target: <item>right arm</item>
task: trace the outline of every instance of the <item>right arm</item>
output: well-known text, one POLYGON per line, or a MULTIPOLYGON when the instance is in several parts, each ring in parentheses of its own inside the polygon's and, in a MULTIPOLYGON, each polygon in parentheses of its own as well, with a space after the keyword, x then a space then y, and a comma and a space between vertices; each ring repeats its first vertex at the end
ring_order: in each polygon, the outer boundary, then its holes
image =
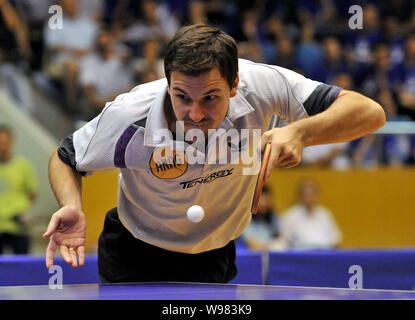
POLYGON ((78 265, 76 254, 78 254, 79 260, 79 266, 84 266, 85 255, 86 221, 85 216, 82 210, 82 176, 77 172, 60 160, 56 149, 50 158, 49 165, 49 179, 52 189, 59 204, 60 209, 53 214, 47 229, 43 237, 50 240, 46 253, 46 265, 48 269, 53 265, 54 254, 58 246, 61 255, 67 263, 71 264, 75 269, 78 265))
POLYGON ((75 207, 78 210, 82 211, 82 204, 81 200, 82 192, 82 176, 77 172, 68 166, 60 160, 58 154, 57 150, 56 148, 49 160, 49 180, 53 191, 58 202, 60 207, 69 206, 75 207))
POLYGON ((125 123, 132 121, 130 112, 124 111, 129 105, 121 99, 112 102, 104 108, 100 115, 96 117, 72 134, 60 141, 59 148, 52 153, 49 162, 49 180, 60 207, 52 216, 48 227, 43 237, 50 240, 46 253, 46 265, 49 269, 53 264, 54 254, 58 246, 61 255, 67 263, 71 264, 75 269, 78 265, 77 254, 79 258, 79 266, 83 266, 85 257, 86 221, 82 206, 82 176, 88 176, 99 170, 112 169, 117 167, 116 160, 117 143, 121 138, 125 130, 125 123))

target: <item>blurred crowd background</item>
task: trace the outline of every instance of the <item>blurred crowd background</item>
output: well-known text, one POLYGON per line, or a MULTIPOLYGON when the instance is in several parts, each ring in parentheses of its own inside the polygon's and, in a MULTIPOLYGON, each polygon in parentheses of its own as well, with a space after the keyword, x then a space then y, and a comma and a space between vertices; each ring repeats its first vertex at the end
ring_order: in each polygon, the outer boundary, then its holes
MULTIPOLYGON (((257 62, 272 64, 291 69, 309 78, 360 92, 379 102, 384 108, 389 122, 415 121, 415 2, 403 0, 385 1, 283 0, 279 1, 269 0, 140 0, 0 0, 0 87, 6 89, 21 108, 32 115, 58 140, 99 114, 108 101, 140 84, 164 77, 163 54, 167 43, 182 25, 202 23, 218 26, 235 38, 238 44, 240 57, 257 62), (351 5, 359 5, 363 10, 363 28, 351 30, 348 23, 352 14, 348 12, 351 5), (62 28, 57 28, 59 7, 63 14, 62 28)), ((395 134, 371 135, 346 143, 309 147, 304 150, 302 166, 325 167, 341 170, 357 167, 408 166, 415 164, 415 134, 395 134)))
MULTIPOLYGON (((201 1, 179 0, 145 0, 141 1, 123 0, 0 0, 0 61, 3 76, 13 78, 18 84, 21 77, 30 77, 38 91, 42 92, 60 108, 76 127, 96 116, 109 100, 141 83, 163 78, 163 52, 169 40, 181 26, 196 23, 206 23, 219 26, 237 40, 240 57, 292 69, 309 78, 360 92, 378 101, 385 109, 389 121, 415 120, 415 3, 411 1, 352 1, 363 8, 363 29, 349 29, 351 1, 315 0, 274 1, 268 0, 211 0, 201 1), (63 13, 63 29, 53 29, 55 10, 48 10, 54 5, 60 5, 63 13)), ((414 165, 415 137, 386 135, 376 142, 373 136, 347 143, 305 150, 304 165, 330 165, 340 169, 356 165, 366 166, 387 165, 414 165)), ((14 90, 17 96, 22 85, 16 84, 14 90)), ((20 92, 21 100, 28 100, 24 93, 20 92)))

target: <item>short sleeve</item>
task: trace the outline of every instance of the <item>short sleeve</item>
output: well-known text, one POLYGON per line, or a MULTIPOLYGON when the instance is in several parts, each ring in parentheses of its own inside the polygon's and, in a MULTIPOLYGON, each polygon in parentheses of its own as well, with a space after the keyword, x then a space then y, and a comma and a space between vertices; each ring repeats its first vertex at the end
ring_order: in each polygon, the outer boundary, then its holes
MULTIPOLYGON (((275 70, 283 76, 286 87, 287 85, 286 91, 281 92, 286 95, 285 99, 288 103, 284 106, 281 107, 281 114, 290 122, 297 120, 300 113, 305 112, 307 116, 311 116, 327 110, 329 106, 333 103, 342 89, 336 86, 323 83, 309 79, 298 73, 291 70, 275 66, 268 66, 275 70)), ((283 87, 281 84, 275 83, 279 85, 275 88, 283 87)), ((279 90, 275 90, 275 94, 280 94, 279 90)))
POLYGON ((118 110, 123 106, 115 100, 113 103, 107 103, 101 114, 61 141, 58 150, 58 155, 62 162, 63 162, 82 175, 85 176, 91 175, 94 171, 115 168, 116 166, 114 162, 115 147, 118 139, 129 124, 118 110), (118 118, 118 122, 113 120, 118 118))
POLYGON ((325 111, 334 101, 339 93, 342 89, 336 86, 329 85, 309 79, 298 73, 288 69, 273 65, 256 63, 244 60, 240 64, 246 75, 247 89, 252 91, 266 101, 266 105, 272 106, 272 112, 280 116, 282 121, 290 122, 325 111))

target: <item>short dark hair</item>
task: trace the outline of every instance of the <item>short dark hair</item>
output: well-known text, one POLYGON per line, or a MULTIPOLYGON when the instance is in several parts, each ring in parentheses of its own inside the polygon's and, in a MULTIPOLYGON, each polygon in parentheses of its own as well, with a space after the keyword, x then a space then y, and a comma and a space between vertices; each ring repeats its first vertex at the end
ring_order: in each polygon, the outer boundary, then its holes
POLYGON ((227 81, 231 89, 237 76, 238 68, 238 55, 236 42, 233 38, 218 28, 212 27, 202 24, 197 24, 183 27, 179 30, 168 44, 164 60, 164 67, 167 80, 170 86, 170 76, 173 71, 177 71, 190 76, 198 76, 208 72, 217 66, 223 78, 227 81))

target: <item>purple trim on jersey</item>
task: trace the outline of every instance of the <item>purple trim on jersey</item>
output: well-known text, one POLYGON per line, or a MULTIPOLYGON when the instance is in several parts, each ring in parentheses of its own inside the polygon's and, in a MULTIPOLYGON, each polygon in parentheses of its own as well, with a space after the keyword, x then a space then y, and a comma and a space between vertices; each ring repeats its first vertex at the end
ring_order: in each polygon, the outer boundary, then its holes
POLYGON ((339 88, 339 89, 336 95, 335 94, 335 99, 337 99, 337 98, 341 91, 342 93, 343 89, 344 88, 339 88))
POLYGON ((125 154, 127 146, 130 141, 137 130, 138 128, 135 126, 129 126, 123 133, 119 139, 118 140, 115 148, 114 161, 115 166, 121 168, 126 168, 125 158, 125 154))

